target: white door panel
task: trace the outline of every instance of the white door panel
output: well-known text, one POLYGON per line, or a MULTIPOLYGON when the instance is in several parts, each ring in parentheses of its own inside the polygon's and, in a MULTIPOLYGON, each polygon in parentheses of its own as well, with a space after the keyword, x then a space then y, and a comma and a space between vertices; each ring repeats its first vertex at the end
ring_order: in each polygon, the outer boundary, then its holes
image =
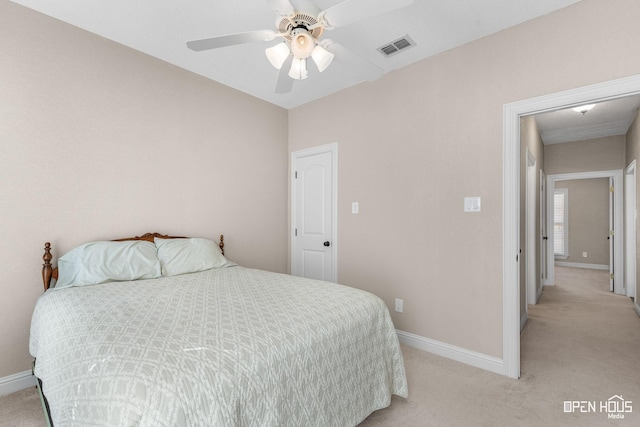
POLYGON ((546 196, 546 174, 541 169, 540 174, 540 221, 541 239, 540 248, 541 248, 540 255, 541 282, 543 286, 547 284, 548 271, 547 256, 548 245, 547 228, 546 221, 547 223, 546 196))
POLYGON ((300 219, 302 221, 300 225, 303 236, 324 236, 330 223, 326 221, 330 214, 327 210, 331 208, 330 199, 330 193, 326 194, 330 186, 330 175, 327 173, 330 168, 330 153, 325 153, 312 158, 306 157, 299 160, 298 165, 298 178, 299 195, 302 202, 300 219))
POLYGON ((301 261, 302 270, 301 275, 305 277, 322 280, 327 280, 325 272, 327 265, 327 257, 325 251, 302 250, 302 263, 301 261))
POLYGON ((292 245, 292 274, 305 277, 336 282, 336 217, 336 193, 337 189, 336 176, 336 168, 337 144, 329 145, 293 153, 292 158, 292 245))
POLYGON ((614 279, 615 263, 614 240, 618 237, 614 234, 616 233, 614 218, 615 218, 614 199, 614 181, 613 177, 609 177, 609 184, 610 188, 609 195, 609 237, 608 235, 609 243, 609 249, 610 261, 609 265, 610 277, 610 291, 614 293, 615 283, 614 279))

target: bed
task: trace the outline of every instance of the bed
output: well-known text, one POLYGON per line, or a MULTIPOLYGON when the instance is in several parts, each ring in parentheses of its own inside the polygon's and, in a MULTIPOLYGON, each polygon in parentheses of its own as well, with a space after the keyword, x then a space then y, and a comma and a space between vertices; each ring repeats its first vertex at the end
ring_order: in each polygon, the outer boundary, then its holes
POLYGON ((58 269, 52 265, 51 244, 45 244, 43 275, 45 291, 36 303, 31 324, 30 351, 35 360, 34 371, 41 388, 53 426, 356 426, 375 410, 389 406, 392 393, 407 398, 407 383, 398 340, 386 305, 373 294, 341 285, 242 267, 224 258, 224 242, 206 240, 149 233, 137 237, 84 244, 58 259, 58 269), (144 251, 143 261, 135 259, 144 251))

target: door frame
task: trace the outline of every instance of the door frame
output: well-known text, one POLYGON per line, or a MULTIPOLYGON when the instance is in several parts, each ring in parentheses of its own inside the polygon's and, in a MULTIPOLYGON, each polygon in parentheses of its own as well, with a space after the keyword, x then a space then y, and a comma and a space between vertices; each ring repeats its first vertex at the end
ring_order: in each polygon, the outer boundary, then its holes
POLYGON ((520 378, 520 285, 519 281, 520 213, 520 117, 596 102, 619 98, 640 93, 640 73, 628 77, 510 103, 503 106, 503 246, 502 254, 503 262, 502 276, 503 280, 503 374, 513 378, 520 378))
MULTIPOLYGON (((613 186, 615 190, 613 193, 613 200, 609 202, 609 212, 613 212, 613 218, 609 218, 610 224, 614 224, 612 229, 616 232, 617 236, 614 236, 612 248, 614 257, 610 257, 609 265, 613 267, 613 275, 619 279, 614 281, 616 293, 620 293, 624 288, 624 280, 619 278, 624 278, 624 241, 622 230, 624 230, 623 221, 623 175, 623 170, 609 170, 607 171, 596 171, 547 175, 547 218, 553 218, 553 197, 556 181, 560 181, 581 179, 604 178, 613 179, 613 186)), ((550 266, 548 273, 547 285, 555 285, 555 269, 550 267, 555 263, 555 256, 553 252, 550 248, 554 248, 554 242, 553 221, 547 221, 548 248, 547 255, 547 264, 550 266)))
POLYGON ((636 229, 636 219, 637 215, 636 206, 636 160, 634 159, 625 170, 625 184, 624 188, 625 206, 625 274, 624 279, 627 290, 627 296, 632 297, 636 300, 637 294, 636 273, 637 275, 636 246, 637 242, 636 229))
POLYGON ((525 312, 528 313, 528 304, 536 305, 537 301, 537 282, 536 261, 537 257, 536 244, 539 235, 537 227, 536 215, 537 177, 536 159, 527 146, 526 153, 526 179, 525 192, 526 196, 525 205, 525 242, 526 246, 525 277, 526 299, 525 312))
POLYGON ((290 238, 290 270, 292 275, 297 275, 296 253, 297 253, 295 230, 297 221, 296 214, 297 198, 295 188, 295 173, 297 166, 298 159, 315 155, 323 154, 329 152, 332 156, 332 211, 331 215, 332 225, 332 233, 331 237, 332 255, 331 254, 332 268, 331 272, 332 276, 330 281, 334 282, 338 282, 338 174, 338 142, 331 143, 291 152, 290 187, 291 210, 290 215, 291 220, 289 232, 290 238))

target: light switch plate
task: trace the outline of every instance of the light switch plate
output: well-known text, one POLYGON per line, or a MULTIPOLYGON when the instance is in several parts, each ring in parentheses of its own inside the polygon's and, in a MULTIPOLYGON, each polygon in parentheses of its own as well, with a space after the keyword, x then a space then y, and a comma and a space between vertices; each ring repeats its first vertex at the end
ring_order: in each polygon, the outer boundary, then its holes
POLYGON ((481 197, 465 197, 464 200, 464 212, 481 212, 481 197))
POLYGON ((359 212, 359 203, 357 202, 352 202, 352 214, 358 214, 359 212))

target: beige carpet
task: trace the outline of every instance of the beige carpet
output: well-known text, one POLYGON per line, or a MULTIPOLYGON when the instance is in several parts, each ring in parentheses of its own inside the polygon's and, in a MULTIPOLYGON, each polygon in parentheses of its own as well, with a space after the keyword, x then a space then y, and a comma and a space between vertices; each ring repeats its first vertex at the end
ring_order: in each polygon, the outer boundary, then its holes
POLYGON ((611 294, 608 290, 608 272, 597 270, 556 268, 556 287, 546 287, 538 304, 529 308, 529 320, 521 336, 521 379, 513 380, 409 348, 403 348, 408 375, 410 397, 406 400, 395 398, 390 407, 372 414, 361 426, 598 426, 606 425, 640 426, 640 321, 629 298, 611 294), (609 420, 606 413, 564 413, 564 401, 605 401, 616 395, 632 401, 633 412, 625 415, 625 419, 609 420))
POLYGON ((44 416, 37 389, 34 387, 8 395, 0 397, 0 426, 33 427, 47 426, 44 416))
MULTIPOLYGON (((375 412, 360 427, 398 426, 640 426, 640 321, 629 298, 611 294, 608 290, 608 273, 604 271, 566 268, 556 268, 556 287, 546 287, 538 305, 529 307, 529 321, 522 334, 521 351, 521 379, 513 380, 405 346, 403 350, 410 388, 408 400, 394 397, 391 407, 375 412), (599 405, 614 396, 621 396, 632 405, 633 413, 624 413, 625 419, 608 419, 606 413, 599 412, 599 405), (564 401, 590 401, 596 403, 596 412, 564 412, 564 401)), ((0 397, 0 426, 45 426, 35 388, 0 397)))

